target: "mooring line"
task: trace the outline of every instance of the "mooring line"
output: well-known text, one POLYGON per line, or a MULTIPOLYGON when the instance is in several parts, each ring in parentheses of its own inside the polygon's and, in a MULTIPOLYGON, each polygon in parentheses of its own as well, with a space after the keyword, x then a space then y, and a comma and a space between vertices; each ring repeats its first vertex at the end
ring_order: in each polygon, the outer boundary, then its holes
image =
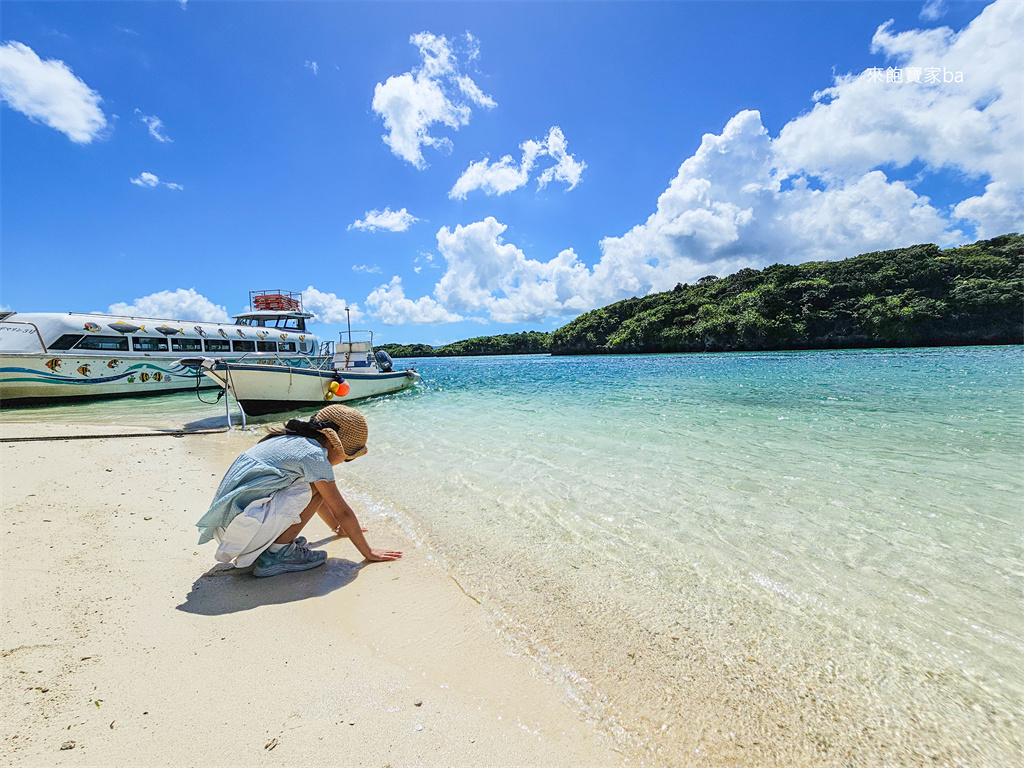
POLYGON ((105 439, 110 438, 161 437, 182 437, 194 435, 219 434, 229 432, 228 428, 213 430, 201 430, 189 431, 179 430, 167 432, 122 433, 82 435, 69 435, 34 437, 16 437, 0 438, 0 443, 71 440, 105 439))

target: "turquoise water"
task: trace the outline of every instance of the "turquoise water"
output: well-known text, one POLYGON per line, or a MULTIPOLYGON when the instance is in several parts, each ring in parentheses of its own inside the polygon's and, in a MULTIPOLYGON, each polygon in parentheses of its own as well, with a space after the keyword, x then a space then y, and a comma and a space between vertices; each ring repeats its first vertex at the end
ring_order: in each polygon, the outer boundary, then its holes
MULTIPOLYGON (((396 519, 482 604, 513 651, 536 658, 539 670, 624 750, 647 764, 838 765, 998 765, 1020 760, 1024 647, 1022 541, 1024 537, 1024 355, 1019 347, 699 355, 428 359, 416 361, 425 383, 414 391, 362 403, 371 428, 370 455, 338 471, 357 511, 396 519)), ((198 408, 180 394, 150 405, 144 418, 205 423, 223 413, 223 406, 198 408)), ((109 410, 109 404, 78 407, 79 418, 109 410)))

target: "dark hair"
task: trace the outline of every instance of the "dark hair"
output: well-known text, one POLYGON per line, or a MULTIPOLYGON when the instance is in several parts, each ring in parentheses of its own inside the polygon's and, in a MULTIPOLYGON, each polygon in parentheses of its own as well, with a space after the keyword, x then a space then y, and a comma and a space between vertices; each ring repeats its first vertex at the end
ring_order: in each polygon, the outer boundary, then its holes
POLYGON ((337 426, 329 421, 311 418, 307 421, 299 419, 291 419, 281 427, 271 427, 267 436, 259 441, 262 442, 276 437, 297 435, 315 440, 324 447, 328 446, 327 438, 322 435, 319 430, 324 428, 337 426))

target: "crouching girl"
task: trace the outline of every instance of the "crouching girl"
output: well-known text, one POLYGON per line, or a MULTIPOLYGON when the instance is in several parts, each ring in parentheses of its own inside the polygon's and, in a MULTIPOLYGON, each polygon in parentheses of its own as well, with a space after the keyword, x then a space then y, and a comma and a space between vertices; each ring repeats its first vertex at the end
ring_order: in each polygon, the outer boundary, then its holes
POLYGON ((348 536, 367 561, 390 561, 402 557, 401 551, 373 549, 369 546, 354 512, 342 497, 334 478, 333 467, 366 454, 367 426, 364 417, 355 409, 341 405, 330 405, 306 421, 294 418, 238 457, 221 481, 209 510, 197 524, 201 531, 200 544, 217 539, 216 560, 243 568, 255 563, 253 575, 262 577, 309 569, 324 564, 326 552, 308 548, 306 539, 298 534, 316 512, 336 534, 348 536))

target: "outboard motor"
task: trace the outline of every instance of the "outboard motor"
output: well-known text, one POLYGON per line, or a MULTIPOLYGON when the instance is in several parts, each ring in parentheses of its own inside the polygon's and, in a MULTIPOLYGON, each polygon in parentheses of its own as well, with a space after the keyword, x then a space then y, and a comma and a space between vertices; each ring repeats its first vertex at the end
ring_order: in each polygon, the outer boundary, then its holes
POLYGON ((393 361, 390 355, 385 350, 378 350, 375 354, 375 360, 378 367, 382 372, 391 372, 393 368, 393 361))

